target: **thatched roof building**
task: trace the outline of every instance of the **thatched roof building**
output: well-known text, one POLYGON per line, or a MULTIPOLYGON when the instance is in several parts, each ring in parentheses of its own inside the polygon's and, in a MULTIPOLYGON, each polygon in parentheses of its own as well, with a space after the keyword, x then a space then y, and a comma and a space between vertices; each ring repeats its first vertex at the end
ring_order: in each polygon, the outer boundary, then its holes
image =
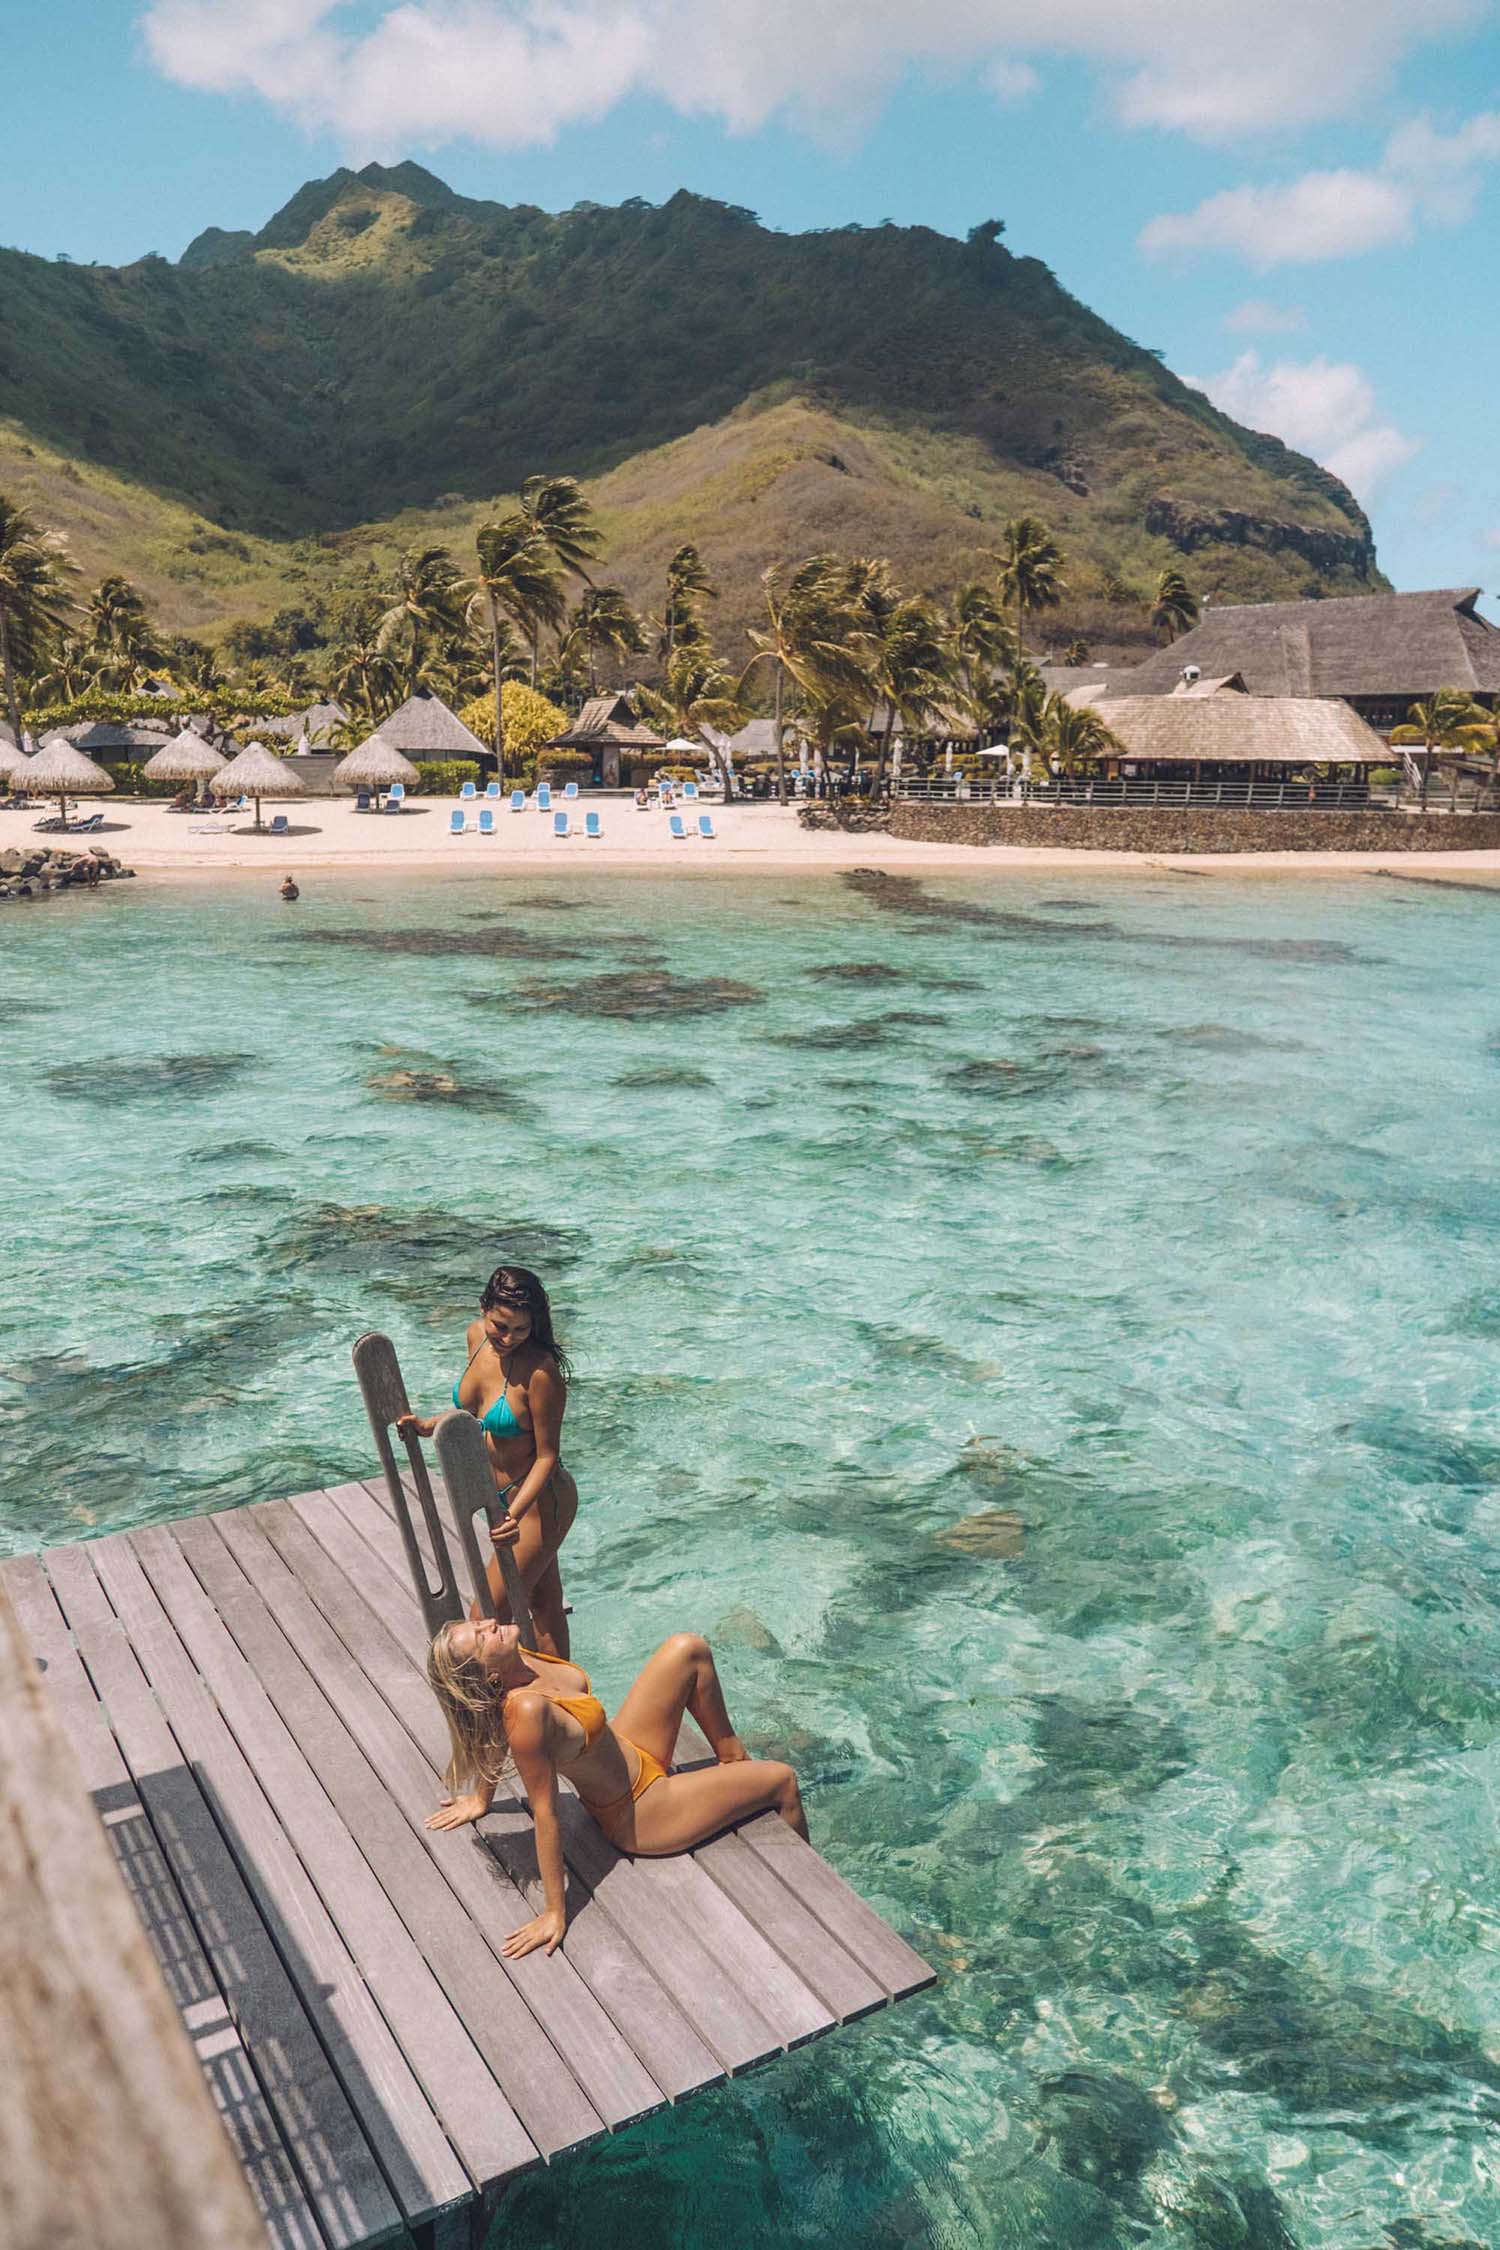
POLYGON ((349 715, 337 701, 323 701, 287 718, 258 719, 253 722, 257 733, 263 736, 296 742, 305 733, 310 743, 314 745, 329 743, 336 729, 348 723, 349 715))
POLYGON ((666 740, 640 720, 626 694, 613 692, 590 697, 571 726, 545 746, 549 748, 583 749, 594 757, 594 780, 604 786, 618 786, 620 777, 620 758, 623 751, 650 754, 665 751, 666 740))
POLYGON ((1310 765, 1368 767, 1391 764, 1393 755, 1386 743, 1343 700, 1257 696, 1223 689, 1211 695, 1123 695, 1093 700, 1093 708, 1121 745, 1119 761, 1134 768, 1167 766, 1178 770, 1200 766, 1300 768, 1310 765))
POLYGON ((452 759, 493 760, 493 749, 481 741, 442 699, 429 691, 419 691, 382 722, 374 735, 409 759, 447 760, 452 759))
POLYGON ((1373 725, 1386 728, 1401 723, 1411 702, 1447 686, 1491 702, 1500 699, 1500 632, 1475 611, 1479 588, 1441 590, 1276 603, 1211 605, 1195 628, 1133 670, 1127 688, 1131 696, 1169 696, 1179 685, 1187 668, 1204 680, 1239 673, 1251 695, 1259 697, 1341 697, 1373 725))

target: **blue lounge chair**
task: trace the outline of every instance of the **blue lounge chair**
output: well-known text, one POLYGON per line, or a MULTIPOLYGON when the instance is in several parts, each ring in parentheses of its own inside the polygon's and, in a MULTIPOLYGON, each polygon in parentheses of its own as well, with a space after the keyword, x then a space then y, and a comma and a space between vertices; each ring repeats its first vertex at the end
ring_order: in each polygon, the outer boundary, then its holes
POLYGON ((694 801, 698 798, 699 790, 696 782, 690 780, 684 782, 682 786, 682 794, 685 800, 694 801))
POLYGON ((682 815, 673 811, 669 816, 669 831, 672 837, 677 840, 685 840, 688 834, 682 815))
POLYGON ((700 837, 709 840, 716 840, 716 832, 711 816, 706 812, 700 812, 698 816, 697 831, 700 837))
POLYGON ((68 832, 78 834, 89 834, 97 832, 104 824, 104 814, 96 812, 94 815, 81 818, 68 824, 68 832))
POLYGON ((283 835, 289 832, 289 823, 288 816, 284 814, 275 814, 271 820, 269 832, 273 835, 283 835))
POLYGON ((591 810, 585 813, 585 834, 586 838, 598 839, 602 837, 602 831, 600 814, 596 811, 591 810))
POLYGON ((459 793, 461 800, 470 801, 476 799, 477 793, 475 784, 471 781, 465 781, 462 785, 459 793))
POLYGON ((360 812, 370 812, 372 800, 370 791, 366 789, 360 789, 356 795, 355 811, 360 812))
POLYGON ((450 817, 450 835, 463 835, 467 830, 467 822, 465 814, 461 808, 453 808, 450 817))
POLYGON ((510 796, 510 810, 514 813, 522 812, 525 807, 525 793, 523 789, 514 788, 510 796))
POLYGON ((487 805, 480 810, 478 818, 479 833, 483 836, 493 836, 495 832, 495 816, 492 808, 487 805))
POLYGON ((400 815, 404 810, 404 802, 392 793, 384 807, 379 808, 383 815, 395 814, 400 815))
POLYGON ((498 800, 502 793, 498 780, 491 779, 486 786, 485 793, 487 799, 498 800))
POLYGON ((399 781, 390 785, 388 793, 388 804, 387 809, 395 809, 400 810, 404 805, 406 794, 406 786, 399 781))
POLYGON ((564 797, 568 800, 576 800, 579 796, 579 784, 575 781, 568 781, 564 787, 564 797))
POLYGON ((544 812, 552 811, 551 786, 544 782, 537 785, 536 796, 536 804, 538 809, 544 812))
POLYGON ((555 838, 566 838, 570 835, 569 814, 564 810, 559 810, 554 813, 553 824, 553 833, 555 838))

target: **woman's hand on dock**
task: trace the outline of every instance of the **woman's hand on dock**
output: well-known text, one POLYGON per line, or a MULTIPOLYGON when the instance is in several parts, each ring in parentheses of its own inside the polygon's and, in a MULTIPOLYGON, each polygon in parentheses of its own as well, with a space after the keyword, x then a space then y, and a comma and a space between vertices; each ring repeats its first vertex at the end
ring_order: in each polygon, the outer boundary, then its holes
POLYGON ((424 1826, 431 1830, 443 1830, 455 1828, 482 1818, 490 1808, 490 1800, 476 1793, 444 1799, 437 1810, 427 1817, 424 1826))
POLYGON ((434 1434, 437 1417, 426 1417, 411 1411, 397 1418, 394 1425, 398 1434, 404 1437, 411 1433, 423 1438, 430 1438, 434 1434))
POLYGON ((544 1946, 550 1957, 562 1942, 566 1926, 566 1915, 561 1912, 546 1911, 510 1934, 502 1945, 502 1953, 505 1958, 518 1959, 544 1946))

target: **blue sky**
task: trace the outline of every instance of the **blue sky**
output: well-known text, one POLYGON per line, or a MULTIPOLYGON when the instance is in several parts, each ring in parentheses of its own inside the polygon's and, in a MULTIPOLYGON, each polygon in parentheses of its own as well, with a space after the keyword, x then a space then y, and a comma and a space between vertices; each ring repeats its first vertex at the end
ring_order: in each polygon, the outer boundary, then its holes
POLYGON ((53 0, 7 25, 7 134, 0 240, 41 254, 119 262, 154 249, 174 258, 203 224, 257 227, 306 179, 346 162, 416 156, 465 193, 550 206, 693 189, 749 205, 783 229, 896 219, 961 233, 981 217, 1004 217, 1009 247, 1043 257, 1073 292, 1256 427, 1270 428, 1344 473, 1372 514, 1383 566, 1399 585, 1500 584, 1500 464, 1492 425, 1500 307, 1494 284, 1500 201, 1500 0, 1161 0, 745 0, 266 0, 53 0))

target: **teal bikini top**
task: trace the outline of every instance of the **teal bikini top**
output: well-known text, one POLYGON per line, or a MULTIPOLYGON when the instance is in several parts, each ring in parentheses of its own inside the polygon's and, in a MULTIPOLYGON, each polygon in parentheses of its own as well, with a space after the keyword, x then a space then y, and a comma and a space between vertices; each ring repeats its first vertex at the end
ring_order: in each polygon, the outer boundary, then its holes
MULTIPOLYGON (((482 1429, 492 1438, 499 1439, 525 1433, 508 1400, 508 1372, 502 1363, 503 1386, 501 1395, 479 1420, 482 1429)), ((456 1381, 451 1391, 454 1407, 460 1407, 459 1385, 456 1381)))

